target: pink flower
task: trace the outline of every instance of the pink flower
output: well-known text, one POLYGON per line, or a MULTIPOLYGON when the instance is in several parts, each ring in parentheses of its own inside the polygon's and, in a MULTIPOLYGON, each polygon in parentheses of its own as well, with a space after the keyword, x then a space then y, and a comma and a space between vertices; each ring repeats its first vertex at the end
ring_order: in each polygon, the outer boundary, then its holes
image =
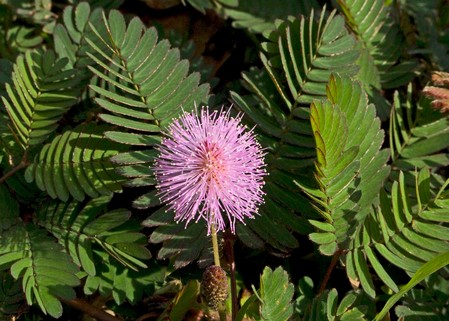
POLYGON ((186 221, 186 225, 192 220, 198 221, 201 217, 205 219, 208 225, 208 235, 211 231, 211 225, 214 225, 217 231, 224 230, 226 225, 224 217, 230 222, 230 229, 234 234, 236 220, 243 222, 245 217, 253 218, 263 200, 264 193, 262 190, 264 183, 263 179, 266 174, 263 151, 252 130, 248 130, 240 122, 243 115, 239 114, 236 118, 231 117, 229 111, 210 112, 208 108, 203 107, 200 112, 184 113, 180 119, 176 120, 169 126, 167 137, 163 139, 158 149, 160 153, 156 160, 154 169, 157 181, 160 199, 169 205, 169 210, 175 211, 175 221, 186 221))

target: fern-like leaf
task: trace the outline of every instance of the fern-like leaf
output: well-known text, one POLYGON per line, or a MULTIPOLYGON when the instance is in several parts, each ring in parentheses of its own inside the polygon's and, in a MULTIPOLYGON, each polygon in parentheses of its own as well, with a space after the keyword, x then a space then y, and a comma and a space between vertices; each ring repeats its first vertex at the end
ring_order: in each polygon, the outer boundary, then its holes
POLYGON ((72 131, 68 130, 54 138, 51 143, 44 146, 33 162, 26 170, 26 178, 29 183, 35 181, 40 189, 47 192, 53 198, 58 198, 64 201, 68 200, 70 196, 80 201, 84 199, 86 194, 92 197, 96 197, 122 191, 121 183, 125 180, 115 172, 116 166, 110 161, 110 157, 127 149, 124 145, 112 142, 104 138, 102 128, 93 124, 80 126, 72 131))
POLYGON ((317 147, 316 178, 324 195, 314 195, 320 199, 318 203, 325 206, 326 211, 320 211, 332 228, 314 224, 323 231, 309 235, 310 239, 320 245, 320 250, 323 254, 332 255, 337 249, 337 244, 343 242, 351 235, 353 222, 358 206, 354 198, 357 185, 356 180, 360 165, 356 157, 358 153, 358 146, 347 146, 348 137, 346 119, 339 107, 317 101, 311 105, 311 121, 314 132, 317 147))
POLYGON ((75 298, 75 293, 72 288, 79 285, 79 280, 76 274, 79 268, 72 262, 70 257, 63 251, 63 248, 52 239, 47 236, 46 231, 37 229, 33 225, 28 225, 25 230, 24 237, 22 257, 11 266, 11 274, 16 278, 23 278, 23 288, 28 304, 32 304, 35 299, 44 313, 47 313, 54 317, 58 317, 62 315, 62 306, 58 298, 69 300, 75 298))
POLYGON ((161 243, 164 245, 158 253, 158 259, 165 259, 172 258, 174 267, 180 268, 185 266, 194 260, 199 259, 200 266, 205 266, 211 263, 213 259, 211 253, 211 242, 207 236, 207 227, 204 221, 198 221, 197 223, 186 226, 176 223, 174 219, 174 215, 173 211, 167 212, 165 206, 154 213, 141 224, 150 227, 158 226, 150 236, 150 243, 161 243))
MULTIPOLYGON (((148 148, 148 149, 117 154, 110 159, 117 167, 117 172, 122 176, 128 178, 124 183, 128 187, 143 186, 152 186, 157 184, 152 171, 151 166, 158 152, 153 148, 148 148)), ((154 137, 150 135, 145 135, 129 133, 111 132, 106 132, 105 136, 117 142, 122 142, 125 140, 130 144, 152 147, 160 141, 160 137, 154 137)), ((159 205, 159 199, 155 197, 153 189, 152 191, 142 196, 135 200, 134 205, 137 208, 147 208, 159 205)))
MULTIPOLYGON (((86 67, 96 63, 88 57, 87 52, 94 54, 94 50, 86 43, 86 38, 94 35, 90 25, 94 25, 101 28, 102 9, 98 8, 92 10, 88 2, 80 2, 76 7, 72 6, 67 6, 64 10, 62 17, 63 24, 57 24, 54 31, 54 35, 55 50, 60 56, 68 59, 68 66, 77 69, 79 77, 86 80, 92 75, 86 67)), ((102 34, 106 35, 106 30, 102 29, 102 34)), ((105 60, 98 57, 101 61, 105 60)))
POLYGON ((106 297, 112 297, 117 304, 121 304, 126 300, 134 304, 140 302, 145 294, 151 294, 156 285, 161 285, 165 280, 165 269, 155 263, 151 263, 147 268, 137 271, 127 268, 119 263, 104 251, 94 251, 95 260, 102 263, 97 265, 97 272, 95 276, 87 275, 84 286, 84 290, 85 294, 90 295, 98 291, 101 296, 106 297))
POLYGON ((172 46, 179 48, 180 52, 180 58, 189 60, 190 68, 190 72, 199 72, 201 76, 201 82, 208 82, 213 88, 220 80, 214 76, 215 73, 214 66, 206 61, 203 56, 199 56, 195 53, 199 49, 193 40, 188 38, 188 31, 179 32, 173 29, 169 29, 164 33, 164 37, 169 40, 172 46))
POLYGON ((76 264, 81 267, 80 278, 87 277, 84 288, 85 294, 92 294, 99 289, 101 295, 108 296, 112 295, 117 304, 121 304, 125 300, 135 303, 141 299, 144 292, 156 282, 162 282, 164 278, 163 269, 148 263, 151 256, 150 252, 146 249, 147 239, 145 235, 140 232, 141 226, 130 220, 130 211, 123 209, 117 209, 107 212, 106 208, 111 200, 111 196, 103 196, 90 200, 87 204, 74 201, 66 202, 54 201, 50 202, 37 213, 37 222, 55 236, 76 264))
POLYGON ((266 182, 266 204, 260 208, 261 216, 247 222, 248 227, 258 236, 276 249, 285 252, 298 245, 297 240, 292 236, 291 231, 308 234, 311 230, 303 218, 294 214, 299 212, 307 218, 317 218, 315 212, 306 198, 299 193, 295 180, 307 186, 313 185, 310 175, 303 174, 310 171, 315 157, 315 145, 309 120, 310 115, 309 104, 316 98, 326 96, 326 87, 330 74, 334 71, 339 71, 345 74, 353 75, 358 71, 354 62, 360 53, 354 48, 355 40, 347 31, 342 17, 336 16, 334 11, 327 18, 324 9, 316 22, 313 11, 309 17, 295 18, 276 22, 276 29, 266 34, 267 42, 262 45, 266 52, 261 55, 265 70, 254 69, 243 74, 244 83, 252 95, 241 96, 236 93, 231 93, 233 99, 236 104, 257 127, 260 143, 269 151, 266 159, 270 172, 266 182))
POLYGON ((394 96, 394 108, 392 109, 390 123, 390 148, 394 164, 401 169, 406 170, 417 168, 430 167, 437 168, 442 166, 446 166, 449 162, 449 154, 445 151, 449 144, 449 121, 446 117, 442 117, 440 112, 431 108, 429 100, 421 99, 418 104, 412 104, 412 86, 409 84, 405 101, 401 99, 397 91, 394 96))
POLYGON ((109 87, 108 91, 96 85, 90 86, 100 97, 95 100, 104 110, 110 112, 99 115, 103 120, 119 127, 124 131, 111 131, 106 133, 106 137, 114 141, 127 145, 146 146, 145 150, 115 157, 114 162, 123 166, 119 173, 128 178, 127 185, 132 186, 154 185, 154 178, 150 169, 155 153, 153 146, 162 140, 161 130, 169 124, 182 110, 191 110, 195 103, 207 102, 208 98, 209 86, 205 84, 199 85, 199 73, 188 73, 189 65, 186 60, 180 60, 178 49, 170 49, 170 45, 167 40, 157 41, 157 29, 151 28, 147 29, 138 18, 134 18, 126 25, 123 15, 117 11, 112 10, 108 18, 103 15, 100 26, 89 24, 95 35, 86 39, 96 54, 87 54, 99 65, 89 69, 109 87), (106 29, 106 36, 102 35, 103 29, 106 29))
POLYGON ((79 81, 76 77, 76 72, 70 69, 65 70, 67 59, 57 59, 54 51, 27 51, 25 55, 17 58, 12 76, 13 84, 6 83, 6 88, 9 99, 2 97, 4 103, 11 120, 15 134, 21 145, 26 151, 30 146, 43 143, 58 126, 58 122, 66 111, 76 102, 79 91, 77 86, 79 81))
POLYGON ((440 35, 445 32, 444 21, 445 21, 444 14, 446 8, 443 3, 437 1, 419 0, 413 1, 403 1, 400 7, 403 15, 406 13, 411 21, 407 31, 408 37, 416 37, 420 40, 416 43, 419 47, 419 50, 429 56, 429 58, 436 70, 449 70, 449 62, 447 58, 447 50, 448 52, 447 42, 440 35), (423 48, 431 48, 431 50, 427 50, 423 48))
POLYGON ((14 279, 22 279, 22 287, 28 304, 31 305, 36 302, 44 313, 55 317, 62 316, 62 306, 58 298, 72 299, 76 296, 72 287, 79 285, 79 278, 75 275, 79 270, 64 251, 62 247, 47 235, 46 231, 38 229, 35 225, 26 225, 19 219, 18 204, 11 197, 3 187, 1 187, 0 202, 12 205, 10 209, 0 212, 0 222, 10 222, 2 225, 2 232, 0 236, 0 269, 9 268, 14 279))
POLYGON ((449 290, 449 281, 441 275, 435 273, 422 283, 426 284, 424 289, 416 288, 411 289, 405 296, 400 305, 397 305, 394 310, 397 317, 405 321, 411 321, 419 319, 426 320, 445 321, 449 316, 449 312, 446 308, 449 301, 448 288, 449 290))
POLYGON ((371 266, 380 279, 390 288, 394 291, 398 291, 398 287, 389 273, 379 259, 379 255, 411 276, 425 263, 439 254, 449 251, 449 233, 447 213, 448 200, 442 191, 432 198, 430 186, 430 177, 428 169, 423 169, 415 177, 415 189, 414 194, 406 187, 404 175, 401 171, 398 180, 394 182, 389 196, 385 191, 381 190, 380 201, 377 211, 369 216, 362 228, 353 241, 352 248, 346 256, 347 273, 352 283, 356 285, 360 284, 370 296, 375 297, 373 281, 368 267, 371 266), (413 200, 412 195, 416 196, 417 204, 413 200))
POLYGON ((85 205, 74 201, 66 203, 55 201, 49 203, 37 215, 38 223, 44 227, 54 235, 65 248, 76 264, 80 266, 88 275, 95 276, 97 272, 93 251, 103 251, 128 268, 135 270, 148 267, 143 260, 148 260, 151 256, 150 252, 145 248, 147 238, 139 232, 139 227, 126 225, 131 215, 128 210, 120 209, 104 213, 107 205, 111 201, 111 196, 103 196, 91 200, 85 205))
POLYGON ((368 214, 372 205, 376 200, 380 189, 389 172, 389 167, 385 166, 389 155, 387 150, 379 151, 383 141, 384 135, 380 127, 380 121, 376 118, 374 105, 368 105, 368 99, 361 85, 347 77, 332 75, 328 87, 328 101, 315 101, 311 107, 311 125, 315 137, 317 156, 315 176, 319 186, 319 191, 304 188, 316 202, 320 212, 329 224, 315 221, 310 221, 319 231, 308 236, 320 246, 321 253, 332 255, 337 249, 337 245, 345 249, 348 245, 348 241, 358 225, 368 214))
POLYGON ((365 306, 356 304, 357 294, 354 292, 350 292, 344 297, 340 303, 338 301, 338 294, 336 289, 332 289, 332 290, 324 292, 313 300, 308 318, 303 320, 310 320, 310 321, 323 319, 332 320, 342 320, 365 321, 369 320, 366 316, 365 306))
POLYGON ((93 55, 87 54, 103 68, 89 68, 100 78, 121 92, 106 91, 96 85, 90 87, 103 97, 97 99, 98 104, 110 113, 99 116, 107 122, 126 128, 146 133, 157 133, 171 121, 173 117, 179 114, 183 105, 185 109, 191 109, 195 103, 204 102, 207 98, 209 85, 199 85, 199 77, 198 73, 188 74, 189 65, 187 61, 180 61, 178 49, 170 49, 169 41, 163 40, 158 42, 156 29, 152 28, 147 29, 138 18, 132 19, 127 26, 122 14, 112 9, 108 17, 103 15, 102 25, 107 31, 107 37, 103 37, 97 26, 90 25, 97 36, 87 39, 90 46, 99 54, 107 59, 109 64, 102 63, 93 55), (106 50, 96 44, 100 42, 106 50))
POLYGON ((313 19, 314 15, 313 10, 309 18, 290 18, 285 21, 277 21, 275 30, 264 34, 268 41, 261 45, 267 53, 261 56, 264 65, 290 112, 300 104, 307 105, 311 103, 314 98, 324 95, 327 82, 331 73, 341 72, 342 74, 355 75, 359 68, 353 63, 361 53, 355 48, 355 39, 346 31, 344 20, 333 11, 327 18, 324 9, 317 22, 313 19))
POLYGON ((368 320, 366 313, 368 309, 367 303, 371 303, 364 301, 365 296, 364 296, 362 291, 350 291, 339 301, 338 294, 336 289, 326 290, 316 296, 313 287, 313 282, 311 278, 306 276, 299 280, 298 288, 299 290, 299 294, 296 300, 296 312, 301 318, 301 320, 309 321, 320 320, 359 320, 361 321, 368 320))
MULTIPOLYGON (((16 140, 12 131, 11 130, 10 119, 6 112, 0 112, 0 152, 1 166, 4 173, 5 173, 11 170, 23 160, 23 148, 16 140)), ((35 188, 35 187, 24 182, 23 175, 12 175, 6 182, 10 188, 14 190, 19 199, 24 200, 31 200, 37 196, 32 192, 35 188)))
MULTIPOLYGON (((213 263, 213 259, 211 249, 212 244, 210 239, 207 235, 207 227, 204 221, 201 220, 195 223, 186 226, 175 222, 173 211, 167 211, 166 207, 162 207, 156 211, 148 218, 141 223, 148 227, 156 227, 150 237, 150 243, 162 243, 162 247, 158 253, 158 259, 172 259, 174 268, 182 268, 196 259, 201 267, 205 267, 213 263)), ((251 228, 239 223, 236 227, 236 233, 241 241, 248 247, 258 249, 263 249, 265 245, 262 239, 251 228)), ((278 244, 279 240, 274 239, 279 232, 276 227, 273 232, 273 226, 268 225, 270 223, 261 224, 262 230, 256 229, 260 234, 264 235, 266 240, 270 240, 271 244, 278 244)), ((156 193, 150 192, 153 199, 156 193)), ((282 212, 278 211, 277 213, 282 217, 282 212)), ((256 219, 264 219, 260 217, 256 219)), ((268 222, 265 218, 264 222, 268 222)))
MULTIPOLYGON (((404 37, 398 25, 395 21, 392 14, 393 6, 386 6, 382 0, 367 1, 361 0, 337 0, 343 15, 345 16, 347 23, 360 40, 369 53, 368 60, 373 60, 375 68, 371 68, 371 74, 378 75, 382 88, 394 88, 407 83, 414 77, 414 71, 418 66, 416 61, 410 60, 399 63, 401 56, 401 49, 405 42, 404 37)), ((371 83, 376 85, 376 82, 371 83)))
MULTIPOLYGON (((96 55, 88 53, 89 57, 99 65, 89 68, 109 89, 91 84, 91 89, 98 94, 96 101, 105 112, 99 115, 101 119, 116 126, 117 130, 105 132, 105 136, 111 140, 129 146, 135 146, 139 149, 117 154, 110 160, 118 167, 117 172, 126 178, 125 186, 154 186, 155 182, 151 167, 157 152, 153 147, 161 141, 163 130, 183 109, 187 111, 193 109, 195 103, 207 102, 209 98, 209 84, 199 84, 200 77, 199 73, 189 73, 189 62, 180 59, 179 49, 171 49, 168 40, 158 40, 156 28, 146 28, 139 18, 132 19, 128 24, 120 12, 112 10, 107 18, 104 14, 100 26, 89 24, 95 35, 86 39, 96 55), (101 33, 106 28, 106 37, 101 33)), ((148 208, 160 205, 153 189, 135 200, 133 205, 138 208, 148 208)), ((177 258, 181 265, 198 257, 189 255, 185 258, 181 253, 177 258)), ((159 253, 159 257, 165 257, 165 252, 173 254, 169 248, 164 246, 159 253)), ((189 229, 185 234, 191 236, 189 229)))

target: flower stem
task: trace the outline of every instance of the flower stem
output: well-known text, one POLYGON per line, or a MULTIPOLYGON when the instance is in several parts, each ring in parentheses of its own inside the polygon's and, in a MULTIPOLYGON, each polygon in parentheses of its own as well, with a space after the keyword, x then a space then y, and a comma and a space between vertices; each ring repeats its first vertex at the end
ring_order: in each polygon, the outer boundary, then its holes
POLYGON ((220 267, 220 258, 218 245, 218 241, 216 229, 214 224, 211 224, 211 232, 212 242, 213 248, 214 262, 215 265, 220 267))
MULTIPOLYGON (((214 224, 211 224, 211 232, 212 242, 213 248, 214 262, 215 265, 220 267, 220 259, 218 243, 217 232, 214 224)), ((220 321, 227 321, 225 304, 221 303, 220 303, 218 308, 219 318, 220 316, 220 321)))
POLYGON ((231 316, 231 320, 234 321, 237 315, 238 311, 237 295, 236 278, 235 264, 234 249, 234 236, 229 230, 224 234, 225 242, 225 256, 230 267, 231 289, 231 297, 232 307, 231 316))

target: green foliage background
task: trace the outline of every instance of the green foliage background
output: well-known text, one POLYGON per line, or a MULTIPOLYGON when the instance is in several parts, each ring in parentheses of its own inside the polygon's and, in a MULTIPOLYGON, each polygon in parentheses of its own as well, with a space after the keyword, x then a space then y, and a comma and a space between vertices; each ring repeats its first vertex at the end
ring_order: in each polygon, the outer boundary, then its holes
MULTIPOLYGON (((324 1, 268 0, 188 0, 175 3, 175 9, 197 17, 214 17, 230 40, 219 34, 214 44, 239 44, 227 52, 238 69, 226 73, 227 64, 214 66, 198 51, 190 33, 164 26, 151 18, 160 13, 141 4, 151 15, 129 13, 131 1, 109 0, 81 1, 73 0, 0 0, 0 211, 0 320, 82 317, 72 311, 75 302, 110 309, 125 320, 134 320, 148 313, 160 320, 183 320, 195 313, 212 313, 201 301, 199 284, 202 268, 211 263, 210 243, 203 220, 188 226, 177 224, 158 198, 151 167, 165 129, 180 113, 204 104, 216 108, 233 103, 233 111, 244 113, 243 121, 254 129, 267 154, 266 198, 257 218, 236 226, 235 240, 240 311, 235 320, 380 320, 389 311, 392 320, 447 320, 449 299, 448 273, 449 229, 448 165, 449 161, 449 119, 437 106, 449 107, 448 95, 427 97, 422 92, 434 71, 449 72, 449 10, 444 0, 419 1, 347 0, 324 1)), ((442 80, 433 83, 445 92, 449 79, 445 74, 442 80)))

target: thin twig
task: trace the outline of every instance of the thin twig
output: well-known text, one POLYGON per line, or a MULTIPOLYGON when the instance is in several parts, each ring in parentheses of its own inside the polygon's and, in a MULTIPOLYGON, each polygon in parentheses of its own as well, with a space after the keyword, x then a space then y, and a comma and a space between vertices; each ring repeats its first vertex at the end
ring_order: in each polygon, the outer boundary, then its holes
POLYGON ((1 177, 0 180, 0 184, 4 183, 6 180, 12 176, 17 172, 22 169, 26 167, 30 164, 27 159, 27 152, 25 152, 20 162, 13 168, 8 172, 1 177))
POLYGON ((98 320, 99 321, 122 321, 122 319, 116 317, 108 313, 103 310, 88 303, 82 300, 77 298, 70 300, 66 300, 62 298, 60 298, 61 301, 66 304, 76 309, 81 311, 98 320))
POLYGON ((340 249, 336 251, 333 256, 330 264, 327 270, 323 280, 320 286, 318 293, 318 295, 322 294, 324 291, 330 278, 331 274, 337 263, 339 258, 342 253, 342 250, 340 249))
POLYGON ((234 321, 237 315, 238 311, 237 295, 236 276, 235 266, 234 245, 234 235, 228 231, 224 234, 225 238, 225 251, 226 257, 230 267, 231 291, 231 298, 232 306, 231 316, 232 316, 231 320, 234 321))

